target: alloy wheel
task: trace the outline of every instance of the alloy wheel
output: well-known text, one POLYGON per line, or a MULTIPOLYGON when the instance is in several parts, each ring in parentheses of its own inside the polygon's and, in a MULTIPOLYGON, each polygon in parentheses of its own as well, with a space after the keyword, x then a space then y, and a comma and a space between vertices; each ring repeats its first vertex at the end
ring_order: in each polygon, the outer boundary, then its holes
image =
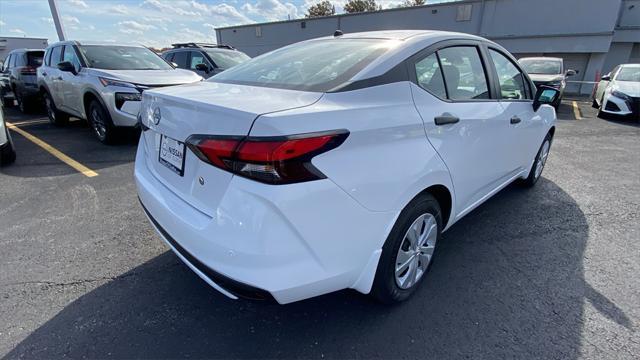
POLYGON ((403 289, 408 289, 417 283, 422 277, 427 270, 435 249, 438 231, 436 218, 431 213, 426 213, 421 215, 414 221, 405 234, 396 256, 395 267, 395 279, 397 286, 403 289))
POLYGON ((91 123, 95 133, 98 137, 101 140, 105 139, 107 130, 106 125, 103 118, 96 107, 91 108, 91 123))
POLYGON ((547 158, 549 153, 550 146, 550 142, 547 138, 544 143, 536 161, 535 177, 538 178, 541 174, 546 163, 547 158))
POLYGON ((51 99, 49 95, 46 95, 45 98, 45 105, 48 117, 51 122, 55 122, 56 120, 55 114, 55 110, 53 109, 53 105, 51 99))

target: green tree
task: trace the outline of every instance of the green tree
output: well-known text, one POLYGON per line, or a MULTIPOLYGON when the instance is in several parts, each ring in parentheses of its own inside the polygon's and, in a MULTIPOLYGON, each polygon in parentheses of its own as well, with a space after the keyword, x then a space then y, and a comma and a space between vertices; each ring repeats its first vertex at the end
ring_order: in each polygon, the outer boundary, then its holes
POLYGON ((381 6, 378 6, 374 0, 349 0, 344 6, 345 12, 349 13, 353 13, 373 11, 381 10, 381 6))
POLYGON ((307 15, 306 13, 306 18, 310 18, 326 16, 335 15, 335 7, 329 0, 324 0, 308 8, 307 15))
POLYGON ((426 5, 426 0, 405 0, 405 1, 397 6, 399 8, 410 7, 426 5))

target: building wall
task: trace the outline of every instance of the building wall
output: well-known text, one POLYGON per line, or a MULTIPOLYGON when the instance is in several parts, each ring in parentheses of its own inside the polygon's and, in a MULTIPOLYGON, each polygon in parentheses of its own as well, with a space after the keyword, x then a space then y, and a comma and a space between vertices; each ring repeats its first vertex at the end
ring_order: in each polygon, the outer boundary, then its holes
MULTIPOLYGON (((562 57, 581 73, 572 80, 593 81, 604 71, 620 63, 629 62, 637 52, 633 51, 640 42, 640 0, 467 0, 456 2, 356 14, 345 14, 321 18, 297 20, 222 28, 216 30, 219 42, 232 45, 252 56, 258 55, 289 44, 312 38, 331 35, 337 29, 348 32, 396 29, 429 29, 453 31, 477 34, 496 41, 514 54, 545 54, 562 57)), ((571 85, 569 89, 586 93, 591 91, 589 86, 571 85)))
POLYGON ((0 37, 0 61, 4 62, 4 60, 11 51, 15 49, 25 48, 36 49, 45 49, 48 45, 47 39, 41 38, 35 38, 13 37, 0 37))

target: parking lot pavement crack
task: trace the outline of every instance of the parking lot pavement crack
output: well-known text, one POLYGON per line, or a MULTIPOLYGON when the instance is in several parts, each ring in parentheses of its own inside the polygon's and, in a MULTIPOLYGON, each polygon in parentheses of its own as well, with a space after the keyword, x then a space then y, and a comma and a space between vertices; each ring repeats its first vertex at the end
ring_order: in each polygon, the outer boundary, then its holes
POLYGON ((97 282, 108 281, 116 281, 135 276, 138 275, 134 272, 114 277, 102 277, 91 279, 82 279, 64 282, 57 282, 53 281, 41 280, 15 282, 0 284, 1 287, 17 286, 26 285, 42 285, 54 287, 59 287, 74 286, 88 284, 97 282))

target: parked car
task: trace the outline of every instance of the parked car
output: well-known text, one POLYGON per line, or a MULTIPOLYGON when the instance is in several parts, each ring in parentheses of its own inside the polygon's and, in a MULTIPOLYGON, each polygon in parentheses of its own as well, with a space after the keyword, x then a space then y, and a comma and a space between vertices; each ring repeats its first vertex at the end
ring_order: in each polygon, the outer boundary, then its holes
POLYGON ((0 103, 0 165, 4 166, 14 162, 16 157, 16 154, 12 139, 5 121, 3 105, 0 103))
POLYGON ((134 166, 139 199, 151 222, 180 259, 210 285, 231 298, 273 299, 286 303, 346 288, 372 294, 385 304, 409 298, 427 272, 442 232, 515 179, 532 187, 541 176, 555 131, 555 110, 551 107, 560 91, 543 86, 538 91, 513 56, 497 43, 473 35, 436 31, 385 31, 358 33, 315 39, 293 44, 245 62, 199 84, 144 91, 140 117, 142 132, 134 166), (459 74, 468 74, 462 83, 459 74))
POLYGON ((70 115, 88 120, 94 133, 101 142, 110 143, 116 138, 118 129, 136 126, 142 92, 147 89, 202 81, 200 76, 189 71, 174 68, 152 51, 144 46, 107 43, 65 41, 50 45, 46 50, 44 63, 38 70, 38 83, 43 96, 49 119, 53 123, 59 125, 66 124, 70 115))
POLYGON ((606 114, 625 116, 631 117, 636 120, 640 120, 640 64, 623 64, 617 66, 608 74, 602 77, 600 81, 595 87, 592 101, 593 107, 598 108, 600 117, 606 114))
POLYGON ((537 87, 543 85, 552 87, 559 90, 560 94, 553 106, 557 109, 561 102, 566 86, 566 78, 577 74, 576 70, 569 69, 565 71, 564 66, 563 58, 547 57, 527 57, 525 58, 520 58, 519 62, 522 67, 529 75, 537 87))
POLYGON ((172 45, 174 48, 163 53, 162 57, 169 62, 180 68, 190 70, 205 78, 208 78, 218 73, 250 59, 246 54, 228 45, 199 43, 178 43, 172 45))
POLYGON ((24 113, 29 111, 38 104, 39 93, 37 81, 36 70, 42 63, 44 51, 37 49, 17 49, 10 52, 7 57, 2 68, 2 75, 0 75, 0 97, 4 106, 7 107, 14 105, 14 100, 16 100, 20 110, 24 113))

